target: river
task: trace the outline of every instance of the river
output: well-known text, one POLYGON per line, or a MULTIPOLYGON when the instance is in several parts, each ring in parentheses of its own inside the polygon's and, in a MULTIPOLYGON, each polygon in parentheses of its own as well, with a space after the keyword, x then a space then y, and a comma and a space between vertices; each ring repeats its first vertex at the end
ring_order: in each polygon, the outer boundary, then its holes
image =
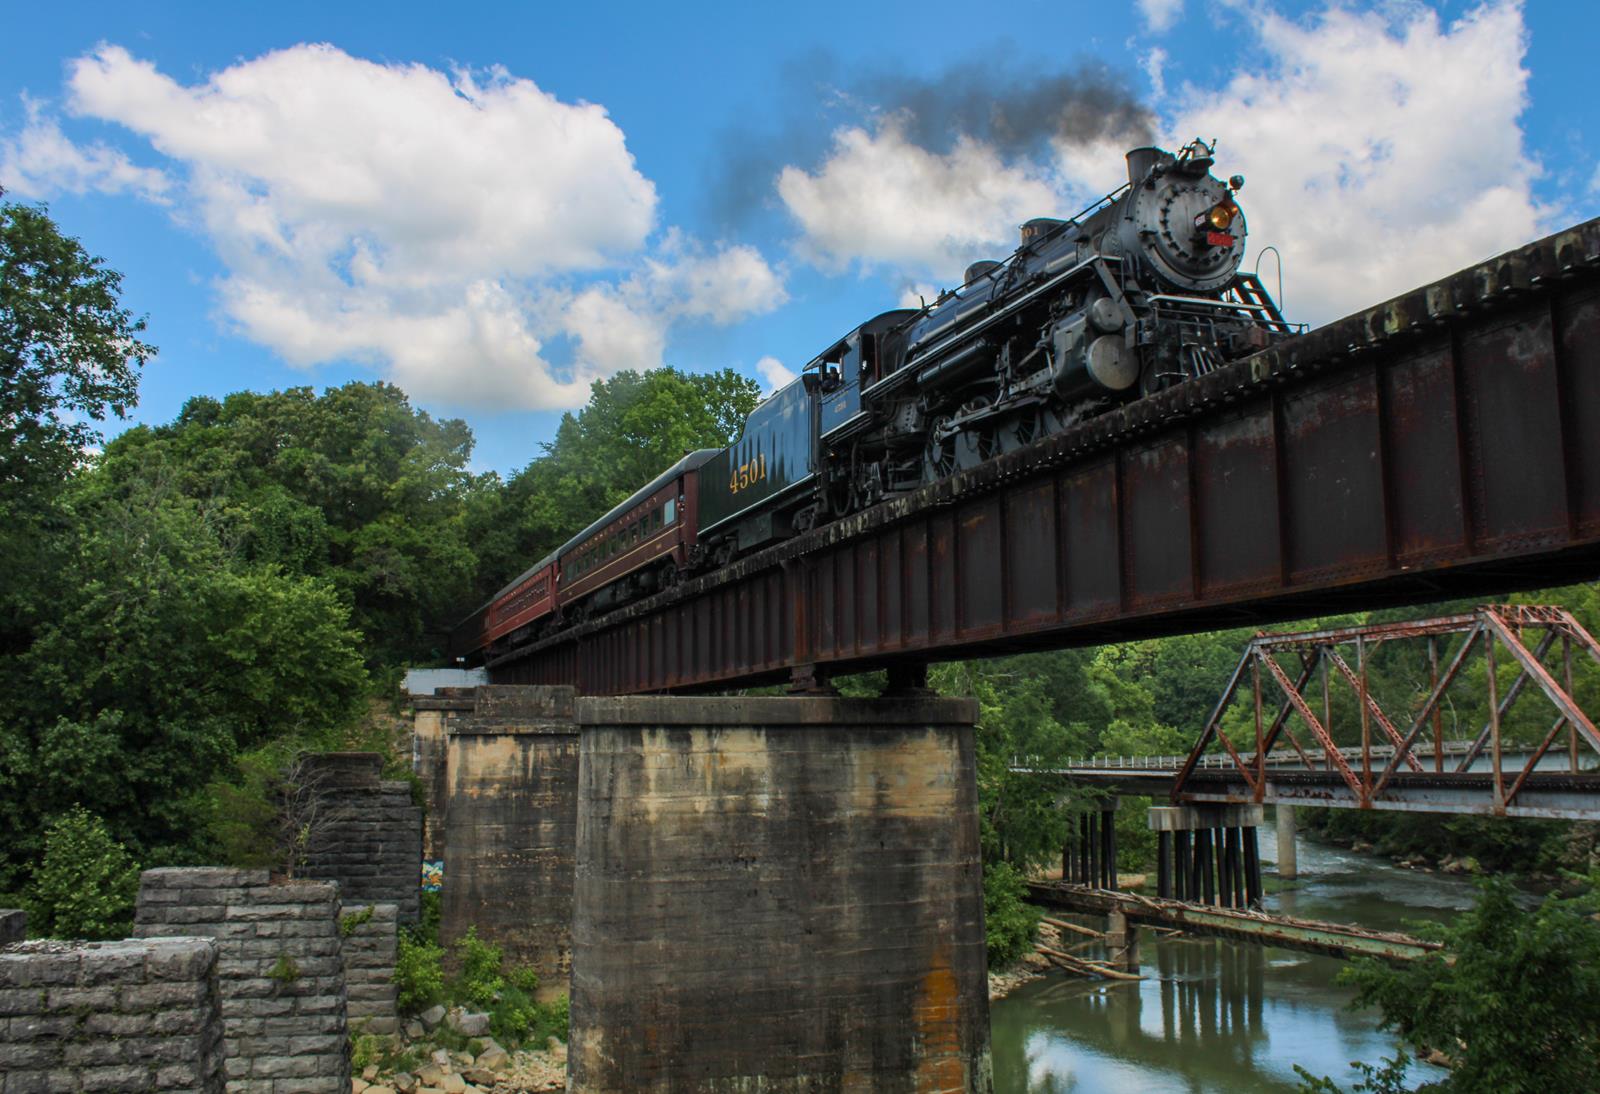
MULTIPOLYGON (((1280 949, 1206 939, 1157 940, 1146 930, 1141 947, 1143 981, 1112 984, 1070 978, 1058 972, 1024 986, 992 1005, 993 1055, 997 1094, 1223 1094, 1298 1090, 1295 1064, 1349 1085, 1351 1061, 1375 1062, 1394 1053, 1394 1038, 1376 1031, 1376 1013, 1348 1010, 1354 992, 1333 983, 1343 961, 1280 949)), ((1302 839, 1299 846, 1300 886, 1267 898, 1267 910, 1382 929, 1401 929, 1407 920, 1445 918, 1471 905, 1475 890, 1466 879, 1401 869, 1381 859, 1302 839)), ((1269 823, 1260 829, 1260 850, 1268 871, 1276 862, 1275 832, 1269 823)), ((1433 1068, 1417 1066, 1410 1077, 1439 1074, 1433 1068)))

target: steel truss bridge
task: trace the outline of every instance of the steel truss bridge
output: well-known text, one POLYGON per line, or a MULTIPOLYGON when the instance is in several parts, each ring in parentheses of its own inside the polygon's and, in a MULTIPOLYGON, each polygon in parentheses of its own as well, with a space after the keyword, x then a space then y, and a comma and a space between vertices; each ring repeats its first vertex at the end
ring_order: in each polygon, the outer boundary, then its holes
MULTIPOLYGON (((914 684, 929 661, 1130 639, 1575 581, 1600 575, 1600 226, 1598 219, 1538 241, 986 463, 737 561, 733 565, 501 656, 487 666, 495 683, 573 684, 584 694, 702 691, 786 681, 798 688, 822 686, 830 675, 888 667, 893 684, 914 684)), ((1318 799, 1352 790, 1342 771, 1273 778, 1273 792, 1318 799)), ((1184 773, 1184 794, 1231 799, 1237 786, 1199 768, 1184 773)), ((1554 807, 1527 783, 1508 794, 1507 812, 1554 807)))
POLYGON ((1600 820, 1600 731, 1575 698, 1577 669, 1600 667, 1600 645, 1565 609, 1549 606, 1495 605, 1471 613, 1409 622, 1283 634, 1260 634, 1251 640, 1191 752, 1176 764, 1171 757, 1098 759, 1047 769, 1018 760, 1015 769, 1062 775, 1121 793, 1168 797, 1177 804, 1270 804, 1600 820), (1426 642, 1429 681, 1426 696, 1397 719, 1369 687, 1368 660, 1379 647, 1398 642, 1426 642), (1532 740, 1508 740, 1505 722, 1520 698, 1529 692, 1543 699, 1554 716, 1547 730, 1532 740), (1360 745, 1340 747, 1332 737, 1332 698, 1340 689, 1349 693, 1359 712, 1360 745), (1481 727, 1465 738, 1446 738, 1442 709, 1454 698, 1487 711, 1481 727), (1225 714, 1248 685, 1245 701, 1253 711, 1251 740, 1234 741, 1224 729, 1225 714), (1463 695, 1465 668, 1476 655, 1483 659, 1482 695, 1463 695), (1516 673, 1502 692, 1497 664, 1514 664, 1516 673), (1441 640, 1450 644, 1441 660, 1441 640))

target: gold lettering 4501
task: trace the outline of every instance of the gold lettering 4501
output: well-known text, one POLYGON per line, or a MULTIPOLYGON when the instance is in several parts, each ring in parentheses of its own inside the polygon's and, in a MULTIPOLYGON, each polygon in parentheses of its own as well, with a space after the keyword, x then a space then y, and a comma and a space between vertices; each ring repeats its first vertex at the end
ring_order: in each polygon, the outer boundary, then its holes
POLYGON ((767 468, 764 454, 758 454, 749 461, 734 468, 730 474, 729 491, 734 494, 746 489, 767 478, 767 468))

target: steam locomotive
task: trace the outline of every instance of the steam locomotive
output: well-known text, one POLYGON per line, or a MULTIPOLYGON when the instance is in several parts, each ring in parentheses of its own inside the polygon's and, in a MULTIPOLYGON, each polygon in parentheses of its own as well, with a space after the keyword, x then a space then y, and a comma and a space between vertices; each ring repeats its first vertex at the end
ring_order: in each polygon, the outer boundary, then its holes
POLYGON ((1257 277, 1241 270, 1247 227, 1237 198, 1245 179, 1213 176, 1214 144, 1196 140, 1175 154, 1148 146, 1127 153, 1128 182, 1071 219, 1037 218, 1022 225, 1020 247, 1007 259, 970 265, 962 285, 921 308, 886 311, 850 331, 816 356, 798 378, 755 408, 732 446, 691 452, 501 590, 454 631, 451 648, 459 658, 482 659, 665 588, 687 575, 721 568, 740 556, 1027 445, 1114 406, 1199 376, 1293 332, 1257 277))

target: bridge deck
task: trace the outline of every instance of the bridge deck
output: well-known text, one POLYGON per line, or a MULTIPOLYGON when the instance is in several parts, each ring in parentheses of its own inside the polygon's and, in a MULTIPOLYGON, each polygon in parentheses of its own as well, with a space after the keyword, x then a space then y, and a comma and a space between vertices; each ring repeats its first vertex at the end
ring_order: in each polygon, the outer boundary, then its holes
POLYGON ((1590 221, 944 480, 788 541, 717 572, 501 657, 488 666, 495 683, 573 684, 588 695, 714 689, 787 679, 812 667, 819 675, 1017 650, 1089 644, 1585 579, 1600 573, 1600 221, 1590 221))
MULTIPOLYGON (((1497 809, 1494 773, 1476 771, 1463 773, 1397 773, 1370 807, 1380 811, 1434 812, 1577 820, 1600 820, 1600 774, 1541 772, 1530 777, 1515 800, 1497 809)), ((1274 804, 1329 808, 1361 808, 1360 804, 1338 771, 1274 770, 1268 773, 1263 794, 1258 798, 1238 774, 1216 769, 1197 769, 1190 776, 1182 791, 1173 797, 1174 771, 1092 768, 1061 770, 1061 775, 1116 794, 1151 797, 1188 804, 1274 804)))

